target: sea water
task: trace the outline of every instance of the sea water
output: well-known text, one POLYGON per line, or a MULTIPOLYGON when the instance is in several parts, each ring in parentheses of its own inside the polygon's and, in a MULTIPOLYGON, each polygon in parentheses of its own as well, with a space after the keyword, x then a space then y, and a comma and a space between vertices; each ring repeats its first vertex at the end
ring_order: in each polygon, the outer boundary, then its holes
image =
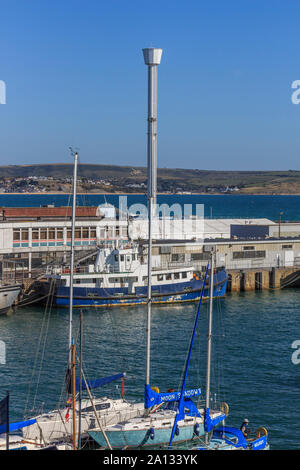
MULTIPOLYGON (((293 359, 293 342, 300 339, 300 292, 296 289, 285 289, 260 292, 232 294, 214 301, 212 364, 212 406, 215 399, 228 402, 230 410, 227 424, 238 426, 248 417, 252 431, 261 426, 266 427, 269 433, 269 441, 272 449, 298 449, 300 445, 300 407, 299 403, 300 383, 300 366, 293 359)), ((0 339, 6 344, 6 364, 0 364, 0 397, 5 396, 6 390, 10 390, 11 398, 10 420, 17 420, 41 410, 47 411, 64 405, 65 395, 64 379, 67 360, 68 310, 34 307, 21 309, 0 318, 0 339)), ((87 378, 91 379, 126 371, 125 393, 129 400, 143 401, 145 370, 146 324, 146 307, 118 307, 110 309, 91 309, 83 311, 83 363, 87 378)), ((157 386, 162 391, 180 388, 184 366, 195 317, 196 303, 173 306, 154 306, 152 310, 151 351, 151 386, 157 386)), ((188 376, 187 388, 201 387, 205 394, 207 326, 208 303, 203 303, 188 376)), ((99 390, 97 394, 115 397, 120 396, 121 383, 113 383, 99 390)), ((79 310, 74 312, 74 339, 78 340, 79 310)))

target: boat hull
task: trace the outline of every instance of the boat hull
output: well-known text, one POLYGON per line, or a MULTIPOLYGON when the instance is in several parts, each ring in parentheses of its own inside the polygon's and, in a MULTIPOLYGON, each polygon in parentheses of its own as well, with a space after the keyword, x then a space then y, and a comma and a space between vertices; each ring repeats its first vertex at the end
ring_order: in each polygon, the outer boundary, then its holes
MULTIPOLYGON (((81 308, 88 307, 105 307, 142 305, 147 304, 147 286, 137 288, 135 294, 129 294, 127 289, 114 289, 75 287, 73 289, 73 307, 81 308)), ((192 281, 175 285, 167 285, 161 286, 159 292, 152 291, 152 304, 184 303, 198 301, 200 298, 203 284, 202 281, 192 281)), ((52 304, 58 307, 69 307, 69 288, 58 285, 54 290, 52 298, 52 304)), ((225 296, 227 284, 227 275, 225 269, 216 274, 213 292, 213 297, 221 297, 225 296)), ((203 300, 209 299, 209 284, 204 290, 203 300)), ((49 283, 45 283, 44 289, 49 288, 49 283)))
MULTIPOLYGON (((22 429, 22 434, 25 439, 49 443, 63 439, 72 439, 73 427, 72 413, 67 408, 60 410, 56 410, 35 417, 36 423, 22 429), (70 419, 66 419, 67 413, 71 415, 70 419)), ((134 418, 141 415, 144 410, 144 403, 129 403, 122 400, 100 399, 94 399, 94 405, 98 411, 98 417, 103 427, 110 426, 120 421, 134 418), (111 406, 105 409, 106 404, 111 406)), ((93 428, 98 424, 93 410, 89 412, 82 412, 81 423, 81 429, 82 437, 86 439, 88 430, 93 428)))
MULTIPOLYGON (((168 445, 171 437, 172 428, 160 429, 154 429, 153 439, 149 429, 136 430, 112 431, 106 430, 105 433, 110 443, 111 447, 115 449, 130 448, 140 448, 149 446, 168 445)), ((174 434, 173 443, 179 443, 185 441, 190 441, 199 437, 195 433, 195 425, 188 425, 179 427, 179 434, 174 434)), ((107 445, 103 435, 100 431, 93 430, 88 432, 88 433, 100 447, 106 447, 107 445)), ((204 435, 204 424, 199 424, 198 432, 200 436, 204 435)))
POLYGON ((4 315, 8 312, 20 293, 21 287, 20 285, 16 284, 17 285, 5 286, 1 286, 0 289, 0 315, 4 315))

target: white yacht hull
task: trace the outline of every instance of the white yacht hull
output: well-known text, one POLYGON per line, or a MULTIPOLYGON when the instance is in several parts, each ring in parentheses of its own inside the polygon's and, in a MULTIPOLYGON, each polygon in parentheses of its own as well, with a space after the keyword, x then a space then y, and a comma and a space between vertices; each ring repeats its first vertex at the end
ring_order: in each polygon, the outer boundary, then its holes
MULTIPOLYGON (((72 409, 65 408, 61 410, 55 410, 51 412, 42 414, 36 417, 36 423, 23 429, 22 434, 24 439, 33 440, 40 443, 50 443, 54 441, 64 440, 72 438, 73 430, 73 426, 72 409)), ((129 403, 122 399, 112 400, 108 398, 100 398, 94 400, 94 404, 98 412, 98 416, 103 427, 111 426, 121 421, 127 420, 142 415, 144 411, 144 403, 129 403)), ((92 429, 98 426, 98 423, 91 405, 90 401, 86 400, 90 405, 81 408, 89 411, 83 411, 81 417, 81 430, 83 438, 87 437, 87 432, 92 429)), ((78 430, 78 409, 76 412, 77 428, 78 430)))
POLYGON ((20 292, 21 288, 22 287, 18 284, 13 284, 15 285, 8 285, 0 286, 0 315, 3 315, 7 313, 17 298, 20 292))

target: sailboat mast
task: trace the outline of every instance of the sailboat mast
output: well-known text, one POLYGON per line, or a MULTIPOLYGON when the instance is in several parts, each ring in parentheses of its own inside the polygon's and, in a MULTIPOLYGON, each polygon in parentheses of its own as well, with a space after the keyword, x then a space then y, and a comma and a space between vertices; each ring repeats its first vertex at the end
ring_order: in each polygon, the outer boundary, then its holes
POLYGON ((76 434, 76 381, 75 372, 76 368, 75 357, 75 345, 73 341, 71 348, 72 360, 72 414, 73 434, 73 449, 75 450, 77 449, 76 434))
POLYGON ((71 239, 71 243, 70 266, 70 285, 69 292, 70 290, 69 307, 69 364, 71 364, 71 352, 72 344, 73 314, 73 282, 74 260, 75 233, 76 204, 77 180, 78 153, 79 152, 72 152, 74 159, 73 182, 73 191, 72 218, 71 239))
POLYGON ((152 48, 145 48, 143 52, 145 64, 148 66, 148 118, 147 133, 148 131, 147 149, 148 183, 148 277, 147 300, 147 336, 146 359, 146 365, 145 384, 150 385, 150 355, 151 333, 151 300, 152 277, 151 273, 152 269, 152 228, 153 216, 156 211, 157 177, 157 67, 161 62, 162 49, 152 48))
MULTIPOLYGON (((212 333, 213 307, 213 299, 214 277, 214 252, 212 249, 211 254, 211 261, 210 284, 210 294, 209 311, 208 328, 207 351, 207 365, 206 388, 206 403, 205 407, 206 411, 210 408, 210 392, 211 370, 211 355, 212 333)), ((205 437, 207 443, 208 437, 207 432, 205 437)))

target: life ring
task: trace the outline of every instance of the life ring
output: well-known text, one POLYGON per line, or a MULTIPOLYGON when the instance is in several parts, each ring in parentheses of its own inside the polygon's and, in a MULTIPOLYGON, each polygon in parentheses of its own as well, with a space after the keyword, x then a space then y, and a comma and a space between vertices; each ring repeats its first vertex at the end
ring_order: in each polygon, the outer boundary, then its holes
POLYGON ((257 429, 256 433, 256 437, 257 439, 263 436, 267 436, 268 434, 268 432, 266 428, 265 427, 261 427, 257 429))
POLYGON ((156 386, 152 387, 151 386, 151 390, 152 390, 157 393, 159 393, 159 388, 156 386))
POLYGON ((227 416, 229 413, 229 406, 226 402, 222 402, 224 403, 221 403, 220 409, 222 413, 223 413, 227 416))

